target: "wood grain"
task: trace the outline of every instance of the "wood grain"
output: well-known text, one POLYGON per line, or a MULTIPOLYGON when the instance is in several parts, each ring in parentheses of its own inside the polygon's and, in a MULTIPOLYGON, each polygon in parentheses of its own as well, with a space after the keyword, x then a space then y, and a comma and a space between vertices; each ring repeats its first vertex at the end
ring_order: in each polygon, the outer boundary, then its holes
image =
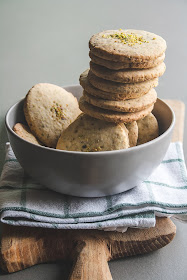
POLYGON ((99 231, 97 230, 58 230, 38 228, 18 227, 4 225, 3 229, 1 245, 1 252, 0 257, 2 270, 10 273, 21 270, 39 263, 52 262, 58 260, 70 260, 74 262, 73 269, 70 278, 72 280, 79 279, 83 280, 90 279, 102 279, 111 280, 112 278, 108 265, 108 261, 119 258, 148 253, 163 247, 173 240, 176 232, 176 228, 172 221, 168 218, 157 218, 156 226, 149 229, 130 229, 125 233, 99 231))
MULTIPOLYGON (((58 230, 38 228, 19 227, 3 225, 0 253, 0 264, 2 269, 6 272, 10 273, 21 270, 39 263, 53 262, 59 260, 68 260, 74 263, 69 280, 111 280, 112 278, 108 265, 108 261, 115 259, 146 253, 162 248, 172 241, 176 233, 176 228, 172 221, 168 218, 156 218, 156 227, 148 229, 129 229, 124 233, 99 231, 97 230, 58 230)), ((177 100, 165 100, 174 110, 176 117, 176 122, 174 131, 172 141, 183 141, 184 115, 185 108, 183 103, 177 100)))

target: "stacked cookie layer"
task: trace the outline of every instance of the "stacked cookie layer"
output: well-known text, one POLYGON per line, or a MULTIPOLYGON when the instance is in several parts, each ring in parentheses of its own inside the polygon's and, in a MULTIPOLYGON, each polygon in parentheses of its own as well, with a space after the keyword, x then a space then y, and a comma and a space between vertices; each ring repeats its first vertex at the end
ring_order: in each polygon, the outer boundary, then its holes
POLYGON ((84 90, 79 103, 80 109, 85 113, 95 118, 102 119, 111 122, 122 123, 130 123, 137 120, 141 120, 151 112, 156 101, 157 97, 156 91, 152 89, 158 85, 158 78, 165 72, 165 66, 164 62, 166 46, 166 41, 159 36, 149 32, 137 30, 108 30, 92 36, 89 43, 91 60, 90 65, 90 70, 85 71, 80 77, 80 83, 84 90))

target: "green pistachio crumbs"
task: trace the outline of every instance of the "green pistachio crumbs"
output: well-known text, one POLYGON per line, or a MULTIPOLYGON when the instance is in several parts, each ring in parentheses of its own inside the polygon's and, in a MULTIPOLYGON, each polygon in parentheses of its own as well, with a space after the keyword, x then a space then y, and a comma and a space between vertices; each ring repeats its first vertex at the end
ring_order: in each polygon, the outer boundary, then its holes
MULTIPOLYGON (((136 44, 142 45, 140 44, 145 43, 149 43, 149 41, 147 41, 142 37, 144 36, 139 36, 136 34, 131 32, 130 34, 124 32, 121 32, 117 33, 108 35, 104 35, 101 37, 106 38, 111 38, 115 39, 115 42, 120 42, 124 44, 128 44, 128 46, 132 46, 136 44)), ((152 37, 152 40, 156 40, 155 36, 153 39, 152 37)), ((121 31, 121 29, 118 30, 121 31)))
POLYGON ((61 119, 63 119, 61 120, 65 119, 65 114, 63 109, 62 106, 57 103, 56 103, 51 107, 50 111, 51 109, 51 112, 55 113, 56 117, 56 118, 61 119))

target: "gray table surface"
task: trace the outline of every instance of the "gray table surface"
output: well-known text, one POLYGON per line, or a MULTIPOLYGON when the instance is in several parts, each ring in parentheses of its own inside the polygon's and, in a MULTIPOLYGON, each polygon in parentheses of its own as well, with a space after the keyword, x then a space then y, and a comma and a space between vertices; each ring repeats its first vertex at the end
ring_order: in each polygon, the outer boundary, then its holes
MULTIPOLYGON (((84 1, 42 0, 0 0, 0 124, 0 173, 3 165, 5 150, 5 144, 7 137, 4 125, 4 116, 9 107, 24 96, 33 85, 39 82, 48 82, 63 86, 73 84, 78 84, 79 75, 89 66, 88 47, 88 41, 92 34, 108 29, 130 28, 147 30, 160 35, 166 39, 168 47, 165 60, 167 68, 164 76, 160 78, 157 93, 160 98, 175 99, 180 99, 187 105, 186 77, 187 53, 187 34, 186 30, 187 24, 187 0, 162 0, 152 1, 148 0, 136 1, 117 0, 113 1, 107 0, 84 1)), ((187 226, 176 221, 177 229, 177 235, 172 243, 162 249, 150 254, 111 262, 110 266, 114 280, 120 279, 141 280, 159 279, 182 280, 187 279, 187 226)), ((39 265, 11 275, 4 275, 0 272, 0 279, 67 279, 70 264, 63 263, 39 265)), ((184 155, 187 160, 187 131, 185 123, 184 148, 184 155)))

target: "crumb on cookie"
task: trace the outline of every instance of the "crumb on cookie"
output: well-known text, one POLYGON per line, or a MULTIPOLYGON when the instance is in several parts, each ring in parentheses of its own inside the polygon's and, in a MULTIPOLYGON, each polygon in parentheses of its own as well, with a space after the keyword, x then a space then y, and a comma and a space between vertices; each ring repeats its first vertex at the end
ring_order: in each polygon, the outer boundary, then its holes
POLYGON ((62 120, 65 120, 66 118, 65 113, 61 105, 60 105, 54 101, 52 102, 54 103, 50 109, 51 112, 55 113, 57 119, 58 118, 62 120))
MULTIPOLYGON (((115 39, 115 42, 119 42, 119 41, 124 44, 128 44, 128 46, 132 46, 136 44, 140 44, 141 45, 143 43, 149 43, 149 41, 146 41, 141 34, 141 36, 139 36, 136 34, 132 32, 129 34, 121 31, 121 29, 118 30, 122 32, 111 34, 106 36, 105 34, 101 37, 106 38, 111 38, 115 39)), ((154 41, 157 38, 153 38, 154 41)))

